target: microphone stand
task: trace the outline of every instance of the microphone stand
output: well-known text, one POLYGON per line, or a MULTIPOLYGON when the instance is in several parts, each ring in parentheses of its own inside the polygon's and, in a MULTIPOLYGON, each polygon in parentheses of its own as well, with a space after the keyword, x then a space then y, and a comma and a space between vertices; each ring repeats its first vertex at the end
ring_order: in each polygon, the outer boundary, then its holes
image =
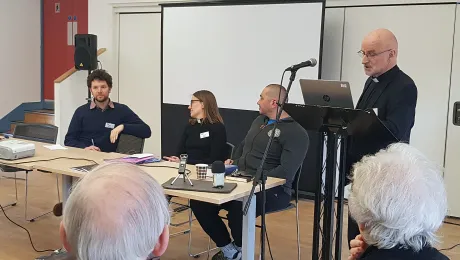
POLYGON ((282 102, 277 104, 279 107, 277 113, 275 122, 267 145, 261 161, 260 165, 257 170, 255 177, 253 181, 253 186, 247 202, 244 208, 243 214, 247 215, 251 201, 251 200, 254 195, 257 185, 261 184, 262 201, 261 224, 261 234, 260 232, 261 240, 261 250, 260 257, 261 255, 261 260, 265 260, 265 235, 266 231, 265 226, 265 213, 266 195, 266 191, 265 186, 267 177, 264 172, 263 169, 266 159, 275 135, 280 117, 283 110, 284 104, 288 96, 291 87, 294 80, 296 76, 297 70, 291 70, 291 74, 289 84, 282 102))
MULTIPOLYGON (((88 93, 87 102, 90 103, 91 103, 92 99, 92 97, 90 87, 88 87, 88 93)), ((91 73, 91 70, 88 70, 88 77, 91 73)))

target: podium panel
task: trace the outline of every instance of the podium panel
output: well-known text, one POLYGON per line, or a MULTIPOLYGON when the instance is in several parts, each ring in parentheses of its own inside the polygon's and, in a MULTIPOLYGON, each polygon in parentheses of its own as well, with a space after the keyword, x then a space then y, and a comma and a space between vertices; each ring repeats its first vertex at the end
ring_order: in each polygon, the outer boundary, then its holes
POLYGON ((314 151, 317 155, 316 161, 315 190, 315 202, 312 259, 317 260, 340 259, 341 255, 344 200, 344 188, 347 181, 346 177, 352 164, 367 154, 373 154, 390 144, 398 141, 388 128, 379 120, 373 110, 363 110, 312 105, 290 104, 284 104, 284 110, 305 129, 311 133, 318 133, 319 140, 314 151), (335 209, 337 201, 337 210, 335 209))

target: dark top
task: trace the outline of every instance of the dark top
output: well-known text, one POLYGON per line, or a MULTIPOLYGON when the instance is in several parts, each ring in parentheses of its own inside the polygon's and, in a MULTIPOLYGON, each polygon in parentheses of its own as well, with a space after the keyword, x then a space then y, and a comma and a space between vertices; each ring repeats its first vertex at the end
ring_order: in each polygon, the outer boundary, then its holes
POLYGON ((406 249, 398 247, 390 249, 379 249, 374 246, 372 246, 367 249, 359 259, 366 260, 427 260, 448 260, 449 258, 443 254, 438 251, 437 249, 427 246, 417 253, 410 249, 406 249))
POLYGON ((94 145, 100 148, 102 152, 115 152, 118 144, 118 140, 113 145, 110 141, 110 132, 116 127, 122 124, 124 125, 124 129, 121 134, 126 134, 135 136, 141 138, 149 138, 151 135, 151 128, 146 124, 126 105, 114 102, 111 102, 107 108, 103 110, 98 107, 93 103, 83 105, 76 109, 69 126, 64 143, 67 146, 81 148, 85 148, 92 145, 92 138, 94 142, 94 145))
MULTIPOLYGON (((374 110, 378 117, 386 128, 394 135, 398 141, 409 143, 410 139, 411 130, 414 125, 417 99, 417 88, 413 80, 396 66, 377 78, 368 77, 363 92, 356 105, 356 109, 369 110, 374 110)), ((347 167, 350 171, 352 165, 361 159, 365 154, 373 154, 384 148, 388 145, 387 140, 380 140, 376 135, 372 142, 366 141, 360 141, 359 138, 351 137, 348 148, 347 167)))
POLYGON ((197 164, 202 163, 211 165, 216 160, 224 161, 229 158, 229 146, 227 146, 227 138, 225 126, 221 123, 216 123, 212 124, 206 123, 198 123, 198 122, 193 125, 189 124, 186 126, 178 147, 177 156, 181 154, 188 154, 188 164, 197 164))
MULTIPOLYGON (((285 179, 284 189, 286 193, 291 194, 293 181, 298 170, 303 163, 309 146, 309 137, 305 129, 291 118, 285 118, 278 123, 277 130, 269 151, 267 155, 264 167, 267 176, 285 179)), ((254 175, 259 167, 273 128, 273 125, 266 116, 258 116, 253 122, 244 140, 238 147, 234 153, 234 164, 238 166, 239 170, 254 175)))
POLYGON ((411 130, 414 125, 415 119, 415 114, 417 99, 417 88, 413 80, 396 66, 375 79, 379 82, 375 82, 371 77, 366 81, 364 90, 357 104, 356 109, 377 109, 377 115, 387 128, 392 132, 394 136, 400 140, 408 143, 410 139, 411 130))

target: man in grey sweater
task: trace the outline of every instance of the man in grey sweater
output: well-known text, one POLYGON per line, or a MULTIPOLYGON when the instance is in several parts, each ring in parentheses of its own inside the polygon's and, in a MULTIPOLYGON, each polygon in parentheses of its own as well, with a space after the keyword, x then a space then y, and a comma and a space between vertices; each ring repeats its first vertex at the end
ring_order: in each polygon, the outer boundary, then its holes
MULTIPOLYGON (((265 176, 286 179, 285 185, 266 190, 266 212, 276 211, 287 207, 291 199, 292 185, 296 174, 305 159, 309 144, 308 133, 283 110, 275 132, 275 136, 263 167, 265 176)), ((242 235, 242 201, 232 201, 221 205, 217 205, 192 200, 190 204, 196 218, 204 230, 221 250, 211 259, 216 260, 241 259, 242 235), (230 235, 224 223, 218 214, 221 209, 228 210, 228 222, 234 242, 232 242, 230 235)), ((247 174, 255 175, 258 168, 272 132, 274 128, 279 102, 286 94, 286 89, 279 85, 273 84, 264 88, 258 101, 260 116, 254 120, 245 138, 235 151, 233 155, 234 161, 229 159, 225 163, 238 165, 239 171, 243 171, 247 174)), ((256 217, 261 215, 262 198, 260 193, 256 193, 256 217)))

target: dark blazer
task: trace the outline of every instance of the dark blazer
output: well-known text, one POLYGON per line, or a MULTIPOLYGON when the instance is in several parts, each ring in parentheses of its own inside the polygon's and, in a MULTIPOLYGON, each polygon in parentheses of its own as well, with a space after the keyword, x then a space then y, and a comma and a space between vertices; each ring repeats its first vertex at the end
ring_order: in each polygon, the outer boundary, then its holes
POLYGON ((418 92, 414 81, 397 66, 396 66, 377 78, 379 82, 379 86, 375 91, 374 95, 368 100, 363 100, 363 95, 368 91, 369 87, 373 80, 370 76, 367 80, 363 92, 357 104, 356 109, 378 109, 378 117, 393 134, 398 140, 409 143, 410 139, 411 130, 414 125, 415 119, 415 114, 418 92))
MULTIPOLYGON (((382 122, 391 132, 398 141, 409 143, 411 131, 415 121, 415 113, 418 93, 417 88, 413 80, 396 66, 377 78, 379 83, 374 87, 372 95, 368 94, 372 90, 370 86, 373 82, 373 78, 369 77, 366 82, 362 94, 357 102, 356 109, 367 110, 377 110, 376 114, 382 122)), ((371 140, 361 141, 357 138, 350 138, 350 144, 348 148, 347 168, 351 171, 351 166, 362 158, 365 154, 373 154, 386 147, 388 143, 381 140, 377 137, 371 140)))
POLYGON ((359 259, 362 260, 423 260, 448 260, 449 258, 440 252, 436 249, 428 246, 424 248, 420 251, 416 253, 409 249, 405 249, 396 247, 391 249, 379 249, 376 247, 372 246, 367 249, 359 259))

